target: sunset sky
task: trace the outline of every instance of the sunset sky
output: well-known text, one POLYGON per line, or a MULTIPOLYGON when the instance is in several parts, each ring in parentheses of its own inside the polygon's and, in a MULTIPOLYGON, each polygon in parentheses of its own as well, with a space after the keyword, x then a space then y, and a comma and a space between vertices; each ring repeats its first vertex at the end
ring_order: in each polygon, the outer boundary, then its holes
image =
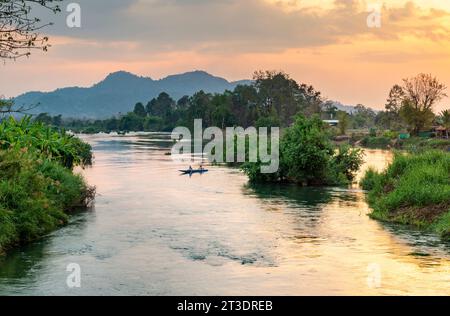
MULTIPOLYGON (((230 80, 251 78, 253 71, 260 69, 284 70, 298 81, 312 84, 328 98, 352 105, 359 103, 381 109, 391 86, 402 79, 422 72, 431 73, 450 87, 450 0, 379 1, 335 0, 96 0, 72 0, 63 3, 78 2, 82 9, 82 28, 73 30, 66 26, 65 20, 68 13, 64 12, 56 16, 47 12, 39 13, 44 19, 54 21, 55 25, 46 29, 53 46, 47 53, 35 52, 31 57, 0 65, 0 94, 9 97, 32 90, 48 91, 67 86, 89 86, 115 71, 124 70, 156 79, 172 74, 194 70, 203 70, 230 80), (382 28, 367 27, 368 4, 382 4, 382 28)), ((446 99, 438 108, 450 108, 450 100, 446 99)))

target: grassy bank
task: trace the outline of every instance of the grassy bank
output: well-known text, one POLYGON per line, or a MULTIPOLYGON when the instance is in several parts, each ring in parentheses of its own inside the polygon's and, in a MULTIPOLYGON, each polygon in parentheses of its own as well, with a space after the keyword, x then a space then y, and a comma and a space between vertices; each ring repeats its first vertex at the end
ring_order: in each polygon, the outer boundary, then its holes
POLYGON ((77 165, 85 165, 90 163, 92 158, 90 146, 64 132, 51 129, 42 124, 32 123, 27 119, 20 121, 10 119, 0 123, 0 253, 4 253, 9 248, 36 240, 68 222, 68 213, 76 208, 85 206, 93 199, 94 190, 89 188, 82 177, 73 173, 72 168, 77 165))
POLYGON ((394 148, 400 150, 404 150, 412 152, 421 152, 435 149, 439 150, 450 151, 450 140, 448 139, 430 138, 412 137, 408 139, 401 140, 395 137, 381 136, 366 136, 355 142, 353 142, 365 148, 378 149, 389 149, 394 148))
POLYGON ((385 171, 380 173, 373 170, 367 172, 361 183, 362 187, 369 191, 368 196, 369 205, 373 208, 372 217, 379 220, 411 225, 427 230, 436 232, 446 239, 450 239, 450 153, 436 150, 432 150, 414 154, 396 154, 393 162, 385 171))
POLYGON ((411 152, 422 152, 430 150, 437 150, 450 151, 450 139, 428 138, 424 138, 415 137, 402 141, 399 143, 399 147, 404 150, 407 150, 411 152))

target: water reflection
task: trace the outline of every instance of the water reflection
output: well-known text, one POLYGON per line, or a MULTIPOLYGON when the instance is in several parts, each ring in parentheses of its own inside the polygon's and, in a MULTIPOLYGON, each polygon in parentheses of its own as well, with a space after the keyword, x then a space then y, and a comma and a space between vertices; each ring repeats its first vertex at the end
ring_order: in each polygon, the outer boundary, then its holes
MULTIPOLYGON (((12 253, 0 262, 0 294, 121 295, 213 295, 374 294, 450 294, 450 245, 441 242, 437 236, 398 226, 381 224, 369 218, 364 192, 356 188, 303 188, 291 185, 248 185, 246 177, 236 169, 211 167, 208 174, 180 177, 177 170, 185 168, 184 163, 174 162, 166 154, 171 144, 168 134, 134 135, 97 135, 85 137, 93 146, 96 158, 94 167, 82 171, 89 182, 96 185, 99 194, 94 211, 77 215, 71 224, 41 241, 12 253), (65 283, 67 275, 65 269, 68 263, 79 263, 82 269, 82 288, 68 289, 65 283), (380 266, 382 277, 381 288, 371 288, 367 282, 369 265, 380 266)), ((372 151, 367 154, 366 168, 370 165, 381 169, 391 158, 390 152, 372 151)))
POLYGON ((14 289, 10 294, 20 295, 35 287, 39 287, 39 283, 38 272, 48 268, 45 266, 47 257, 54 257, 60 250, 60 255, 65 254, 73 254, 74 239, 66 238, 66 233, 75 236, 81 236, 93 215, 93 208, 87 209, 80 209, 73 212, 69 222, 68 226, 45 237, 31 244, 14 249, 8 252, 7 256, 0 257, 0 294, 2 294, 2 285, 11 285, 14 289))

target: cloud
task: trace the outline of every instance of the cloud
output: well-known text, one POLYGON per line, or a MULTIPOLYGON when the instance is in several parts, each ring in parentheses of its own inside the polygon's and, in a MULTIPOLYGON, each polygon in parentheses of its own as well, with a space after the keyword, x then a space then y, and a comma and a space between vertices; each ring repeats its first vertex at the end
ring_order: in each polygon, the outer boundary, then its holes
POLYGON ((135 42, 138 48, 146 52, 178 50, 193 50, 219 52, 265 52, 285 50, 290 48, 317 47, 351 41, 360 37, 389 39, 393 40, 406 36, 424 37, 435 40, 450 40, 450 31, 443 21, 448 21, 450 14, 442 9, 423 10, 412 2, 407 2, 401 7, 384 7, 382 12, 383 24, 381 29, 367 28, 367 15, 365 2, 356 0, 336 0, 331 8, 319 10, 316 6, 301 7, 295 10, 284 11, 285 6, 295 7, 297 2, 270 2, 263 0, 79 0, 82 10, 82 29, 71 29, 65 26, 65 16, 52 17, 56 20, 55 26, 49 29, 50 34, 106 43, 115 42, 135 42))
POLYGON ((450 52, 450 5, 437 0, 391 0, 382 8, 382 28, 367 28, 367 3, 378 1, 340 0, 74 0, 65 0, 62 7, 71 2, 78 2, 82 9, 82 29, 71 29, 66 26, 66 11, 56 15, 44 10, 38 12, 43 21, 55 21, 55 26, 46 29, 53 45, 47 54, 35 52, 30 59, 24 59, 0 68, 0 94, 12 95, 31 90, 49 90, 68 85, 89 85, 102 79, 107 73, 122 69, 155 78, 194 69, 203 69, 229 79, 248 78, 255 69, 281 69, 289 73, 297 80, 311 83, 329 97, 348 103, 362 103, 374 106, 382 106, 391 85, 419 72, 432 72, 450 86, 450 61, 447 57, 450 52))

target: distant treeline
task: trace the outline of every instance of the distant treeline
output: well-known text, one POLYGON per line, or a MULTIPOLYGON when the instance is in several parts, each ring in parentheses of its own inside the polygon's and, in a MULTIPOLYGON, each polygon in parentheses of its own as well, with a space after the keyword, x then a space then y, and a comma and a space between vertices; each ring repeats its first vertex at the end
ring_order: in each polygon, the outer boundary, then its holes
MULTIPOLYGON (((254 85, 239 85, 232 91, 226 91, 221 94, 212 94, 200 91, 191 96, 185 96, 177 101, 164 92, 147 103, 137 103, 132 112, 102 120, 69 119, 58 116, 50 116, 44 112, 37 116, 36 120, 52 125, 65 127, 76 132, 90 133, 120 131, 169 131, 178 126, 192 127, 194 119, 202 118, 204 127, 213 126, 221 127, 238 126, 246 127, 251 126, 272 126, 287 127, 293 123, 295 115, 300 113, 308 117, 317 114, 326 119, 335 118, 339 116, 341 112, 329 102, 325 101, 320 92, 312 86, 298 83, 283 72, 256 72, 254 76, 254 85)), ((376 113, 370 109, 363 106, 358 106, 355 111, 354 125, 358 127, 374 124, 376 113)))
POLYGON ((437 79, 421 75, 409 80, 418 85, 427 87, 419 97, 397 85, 390 91, 385 111, 376 111, 363 105, 357 105, 351 113, 339 110, 333 102, 325 100, 313 86, 298 83, 283 72, 259 71, 254 74, 253 85, 239 85, 232 91, 226 91, 221 94, 212 94, 200 91, 191 96, 185 96, 177 101, 164 92, 146 104, 140 102, 135 105, 133 111, 102 120, 70 119, 43 113, 36 117, 37 121, 66 128, 75 132, 90 133, 122 131, 170 131, 177 126, 192 127, 194 119, 202 118, 204 127, 214 126, 221 127, 242 126, 289 127, 294 121, 295 115, 301 114, 308 118, 316 115, 323 119, 340 121, 334 133, 344 135, 350 129, 409 131, 415 134, 437 124, 448 126, 450 121, 450 111, 445 111, 439 116, 435 116, 432 111, 432 105, 440 99, 436 97, 423 109, 424 105, 414 104, 412 100, 431 99, 426 96, 444 92, 435 90, 437 79))

